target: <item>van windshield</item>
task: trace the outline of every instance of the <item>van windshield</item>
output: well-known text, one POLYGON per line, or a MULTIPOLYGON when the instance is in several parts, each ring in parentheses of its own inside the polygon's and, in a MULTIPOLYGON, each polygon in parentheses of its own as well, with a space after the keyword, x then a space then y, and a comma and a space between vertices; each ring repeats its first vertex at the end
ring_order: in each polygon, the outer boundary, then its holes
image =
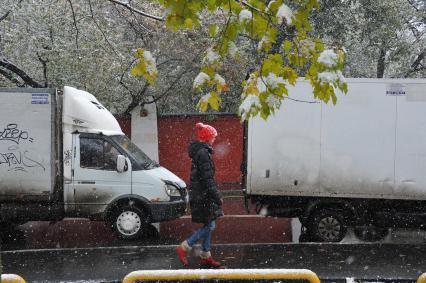
POLYGON ((147 169, 152 169, 159 166, 159 165, 156 161, 152 160, 140 149, 126 136, 124 135, 118 135, 114 136, 110 136, 116 143, 120 145, 122 149, 126 151, 127 154, 135 159, 135 160, 142 168, 147 169))

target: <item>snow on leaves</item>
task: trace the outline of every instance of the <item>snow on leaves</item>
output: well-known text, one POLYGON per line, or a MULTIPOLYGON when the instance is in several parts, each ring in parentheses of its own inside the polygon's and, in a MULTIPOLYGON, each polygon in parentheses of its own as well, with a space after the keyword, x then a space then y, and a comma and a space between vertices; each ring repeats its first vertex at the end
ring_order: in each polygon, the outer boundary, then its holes
POLYGON ((154 85, 156 81, 158 75, 158 71, 157 71, 155 58, 152 55, 150 51, 144 50, 140 48, 136 51, 135 58, 136 56, 137 60, 136 65, 132 68, 131 73, 134 77, 142 76, 152 85, 154 85))
POLYGON ((197 75, 194 81, 193 87, 196 91, 201 92, 205 91, 207 88, 208 93, 202 96, 197 106, 203 112, 207 111, 209 105, 213 110, 218 110, 221 102, 220 94, 225 91, 229 91, 229 87, 226 82, 224 78, 210 69, 206 67, 205 71, 209 73, 201 72, 197 75))
POLYGON ((287 25, 291 25, 292 22, 293 12, 287 5, 283 4, 279 7, 276 16, 278 24, 281 24, 283 21, 285 18, 287 25))
POLYGON ((333 50, 329 49, 322 51, 318 59, 318 63, 322 63, 329 67, 332 67, 336 65, 338 61, 338 56, 333 50))
MULTIPOLYGON (((302 0, 294 1, 274 0, 269 2, 258 0, 239 1, 235 0, 209 0, 205 1, 191 0, 158 0, 166 10, 166 26, 176 31, 180 29, 192 29, 203 24, 203 19, 200 15, 207 10, 211 13, 219 12, 225 15, 226 20, 221 24, 213 24, 208 27, 209 36, 213 39, 210 46, 206 49, 200 72, 195 78, 193 84, 194 90, 202 94, 197 107, 202 111, 207 111, 209 107, 214 110, 218 110, 221 102, 221 93, 229 91, 229 87, 224 78, 219 75, 221 69, 228 61, 229 56, 236 57, 239 51, 237 45, 240 41, 239 36, 244 35, 254 41, 259 63, 258 67, 252 71, 247 80, 242 82, 243 88, 239 110, 242 120, 258 115, 265 119, 279 108, 283 100, 288 94, 287 85, 294 85, 299 77, 303 77, 311 82, 315 98, 327 102, 331 99, 335 104, 337 100, 335 92, 336 88, 346 93, 347 87, 341 71, 344 65, 345 54, 340 46, 326 49, 321 40, 310 35, 312 29, 309 17, 312 11, 319 8, 318 0, 302 0)), ((132 71, 134 75, 142 74, 149 82, 155 81, 157 73, 155 68, 155 60, 146 58, 145 53, 142 49, 137 57, 139 61, 132 71)))
POLYGON ((245 9, 243 9, 239 14, 239 22, 242 23, 248 22, 252 20, 253 17, 251 12, 249 10, 245 9))

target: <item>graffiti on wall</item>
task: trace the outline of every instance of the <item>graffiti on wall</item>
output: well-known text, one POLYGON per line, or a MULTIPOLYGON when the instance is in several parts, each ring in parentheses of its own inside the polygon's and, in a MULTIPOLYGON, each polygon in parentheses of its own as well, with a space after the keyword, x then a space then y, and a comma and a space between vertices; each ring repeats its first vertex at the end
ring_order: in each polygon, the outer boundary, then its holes
POLYGON ((45 171, 46 169, 43 164, 34 158, 34 154, 28 150, 19 148, 22 143, 33 143, 34 139, 30 135, 28 131, 19 128, 18 124, 14 123, 11 123, 6 125, 0 132, 0 144, 8 143, 12 145, 7 146, 7 149, 0 149, 0 168, 6 167, 8 171, 15 171, 28 172, 28 169, 33 168, 37 168, 41 170, 45 171))
POLYGON ((71 160, 72 156, 71 150, 68 150, 64 151, 64 156, 63 160, 65 165, 68 166, 71 164, 71 160))

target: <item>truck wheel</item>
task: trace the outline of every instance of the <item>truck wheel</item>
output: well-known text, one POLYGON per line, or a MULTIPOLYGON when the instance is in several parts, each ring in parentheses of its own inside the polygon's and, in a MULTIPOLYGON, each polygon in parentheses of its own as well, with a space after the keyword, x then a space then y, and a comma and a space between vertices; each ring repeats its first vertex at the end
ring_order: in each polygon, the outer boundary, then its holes
POLYGON ((315 212, 311 218, 310 227, 311 233, 315 240, 322 242, 340 242, 344 237, 346 235, 347 229, 346 225, 345 225, 343 216, 339 212, 335 210, 326 209, 322 209, 315 212))
POLYGON ((368 225, 364 226, 358 226, 354 228, 354 233, 358 239, 363 240, 361 241, 371 242, 383 240, 389 233, 389 230, 386 228, 378 227, 374 225, 368 225))
POLYGON ((136 239, 141 238, 144 233, 147 226, 147 219, 144 212, 138 208, 133 206, 124 206, 117 210, 112 219, 112 226, 116 234, 121 238, 127 240, 132 240, 136 239))

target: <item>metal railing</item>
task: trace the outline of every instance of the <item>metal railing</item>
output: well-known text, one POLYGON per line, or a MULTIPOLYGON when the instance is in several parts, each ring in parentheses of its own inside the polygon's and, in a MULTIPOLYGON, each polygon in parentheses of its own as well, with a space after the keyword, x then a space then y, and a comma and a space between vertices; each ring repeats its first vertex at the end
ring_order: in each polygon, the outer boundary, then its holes
POLYGON ((223 269, 211 270, 195 269, 193 270, 152 270, 134 271, 125 276, 122 282, 125 283, 133 283, 137 281, 157 281, 162 280, 173 281, 208 280, 285 280, 306 280, 312 283, 320 283, 320 280, 314 272, 306 269, 223 269))
POLYGON ((424 273, 420 275, 417 280, 416 283, 426 283, 426 273, 424 273))
POLYGON ((2 273, 0 282, 3 283, 26 283, 26 282, 21 276, 13 274, 3 274, 2 273))

